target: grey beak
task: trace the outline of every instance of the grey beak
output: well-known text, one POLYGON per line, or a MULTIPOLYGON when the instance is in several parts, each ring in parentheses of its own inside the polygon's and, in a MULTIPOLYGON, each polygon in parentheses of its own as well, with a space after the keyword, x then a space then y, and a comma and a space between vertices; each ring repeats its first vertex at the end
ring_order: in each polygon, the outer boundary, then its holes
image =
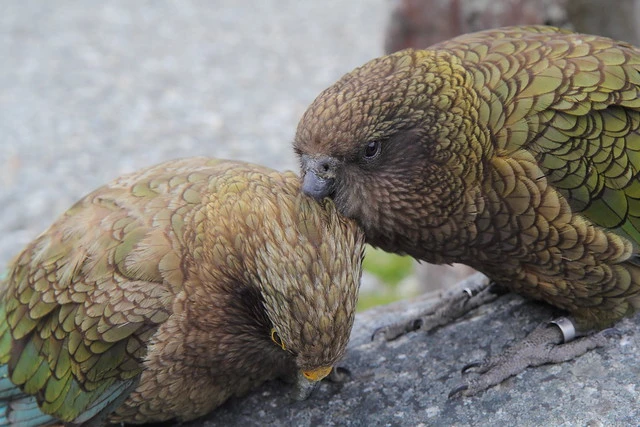
POLYGON ((304 175, 302 187, 302 191, 309 196, 319 200, 331 195, 334 190, 335 179, 338 161, 334 158, 326 156, 313 157, 306 155, 301 155, 302 164, 302 168, 304 175))
POLYGON ((304 177, 302 188, 302 191, 307 195, 312 197, 317 200, 320 200, 328 196, 332 193, 334 180, 332 179, 323 179, 319 177, 312 171, 307 171, 304 177))
POLYGON ((311 394, 315 388, 318 383, 309 379, 304 376, 302 372, 298 372, 294 389, 292 390, 291 397, 295 400, 299 401, 306 400, 311 394))

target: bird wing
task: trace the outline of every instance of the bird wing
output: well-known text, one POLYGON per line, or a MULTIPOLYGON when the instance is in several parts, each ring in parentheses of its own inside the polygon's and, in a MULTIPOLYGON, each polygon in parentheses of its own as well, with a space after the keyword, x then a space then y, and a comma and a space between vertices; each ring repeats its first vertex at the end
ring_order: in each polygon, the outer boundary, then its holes
POLYGON ((480 116, 489 123, 497 155, 511 155, 515 152, 524 149, 530 152, 549 182, 563 194, 574 212, 579 212, 595 224, 612 230, 640 244, 640 51, 628 44, 597 36, 569 33, 549 27, 511 28, 492 30, 493 37, 463 36, 451 45, 443 45, 457 54, 472 72, 480 100, 480 116))
POLYGON ((146 352, 146 344, 159 324, 168 318, 174 295, 181 289, 182 281, 179 233, 190 205, 199 202, 199 197, 191 192, 190 175, 178 176, 177 170, 165 166, 148 170, 144 176, 132 175, 95 191, 76 204, 48 230, 38 237, 15 261, 0 300, 0 317, 7 320, 0 324, 0 363, 7 365, 11 381, 28 394, 36 396, 43 411, 66 421, 87 420, 87 413, 97 413, 110 408, 130 392, 142 367, 141 362, 146 352), (172 186, 179 189, 173 198, 161 197, 172 186))

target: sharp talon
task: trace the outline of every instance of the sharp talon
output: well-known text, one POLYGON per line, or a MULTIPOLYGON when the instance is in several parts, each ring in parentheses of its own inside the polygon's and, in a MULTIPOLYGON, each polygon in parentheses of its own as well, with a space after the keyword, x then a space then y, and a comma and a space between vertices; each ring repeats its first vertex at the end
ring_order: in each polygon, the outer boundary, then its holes
POLYGON ((476 362, 471 362, 462 367, 461 372, 463 374, 464 374, 471 369, 478 367, 482 365, 482 362, 478 361, 474 361, 476 362))
MULTIPOLYGON (((377 335, 381 332, 382 332, 387 328, 385 327, 378 327, 380 328, 376 328, 372 334, 371 339, 371 341, 373 341, 375 340, 377 335)), ((386 333, 384 334, 386 335, 386 333)), ((386 338, 386 336, 384 337, 386 338)))
POLYGON ((417 319, 415 319, 412 324, 412 331, 415 331, 420 329, 423 325, 423 319, 419 318, 417 319))
POLYGON ((469 288, 468 287, 463 289, 463 292, 466 293, 469 298, 473 297, 474 295, 473 291, 469 288))
POLYGON ((600 332, 603 336, 607 338, 616 337, 622 337, 623 334, 621 330, 615 327, 612 327, 605 329, 600 332))
POLYGON ((463 392, 467 390, 468 389, 468 385, 461 385, 452 390, 448 395, 448 398, 451 399, 451 398, 459 396, 463 392))

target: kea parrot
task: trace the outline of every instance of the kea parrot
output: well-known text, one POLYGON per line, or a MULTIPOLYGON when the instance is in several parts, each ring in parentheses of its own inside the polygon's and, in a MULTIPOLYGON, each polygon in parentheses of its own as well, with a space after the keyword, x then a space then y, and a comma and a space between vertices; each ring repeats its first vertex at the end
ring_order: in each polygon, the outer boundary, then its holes
MULTIPOLYGON (((546 26, 502 27, 463 35, 422 50, 409 49, 374 59, 349 73, 321 93, 303 115, 295 134, 294 149, 300 159, 303 191, 317 199, 332 198, 341 213, 356 220, 365 233, 367 242, 390 252, 406 254, 431 263, 462 263, 477 269, 499 285, 533 299, 543 301, 565 311, 568 317, 535 329, 528 337, 505 352, 473 365, 478 375, 457 387, 453 394, 471 395, 482 391, 531 366, 568 360, 606 343, 607 328, 638 310, 640 300, 640 49, 605 37, 575 33, 546 26)), ((425 317, 389 326, 381 330, 388 340, 429 323, 425 317)))
POLYGON ((294 398, 307 398, 313 384, 328 375, 345 351, 355 314, 365 236, 354 221, 339 215, 331 200, 320 204, 301 193, 298 175, 247 163, 203 158, 173 160, 119 178, 81 199, 32 242, 13 260, 0 292, 0 425, 33 426, 64 422, 69 424, 142 423, 170 420, 185 421, 207 414, 232 396, 242 395, 265 381, 280 377, 297 381, 294 398))

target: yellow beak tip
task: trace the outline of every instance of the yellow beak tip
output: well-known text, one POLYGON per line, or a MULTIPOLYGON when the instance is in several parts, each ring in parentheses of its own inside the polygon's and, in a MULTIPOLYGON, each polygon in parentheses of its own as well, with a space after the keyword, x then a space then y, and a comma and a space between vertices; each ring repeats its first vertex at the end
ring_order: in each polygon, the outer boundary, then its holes
POLYGON ((331 366, 327 367, 323 367, 315 369, 316 370, 302 371, 302 372, 305 378, 309 379, 308 380, 316 382, 321 380, 327 376, 331 372, 332 368, 331 366))

